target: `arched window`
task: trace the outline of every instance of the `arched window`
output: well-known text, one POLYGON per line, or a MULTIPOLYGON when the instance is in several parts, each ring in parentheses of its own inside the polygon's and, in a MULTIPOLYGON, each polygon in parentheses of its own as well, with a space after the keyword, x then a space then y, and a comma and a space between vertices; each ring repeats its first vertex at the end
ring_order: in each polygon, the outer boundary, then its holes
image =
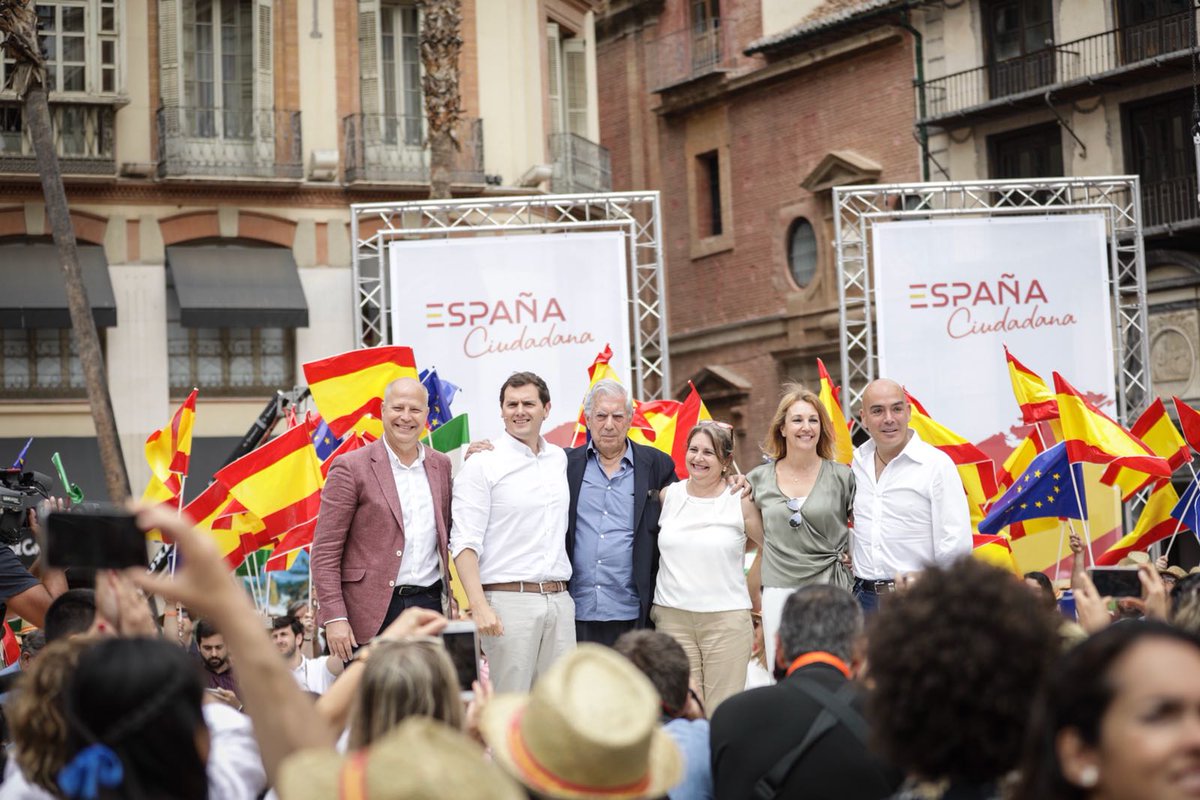
POLYGON ((816 271, 818 256, 816 235, 813 226, 807 219, 800 217, 793 222, 789 229, 787 247, 788 263, 792 278, 799 287, 804 288, 812 281, 816 271))

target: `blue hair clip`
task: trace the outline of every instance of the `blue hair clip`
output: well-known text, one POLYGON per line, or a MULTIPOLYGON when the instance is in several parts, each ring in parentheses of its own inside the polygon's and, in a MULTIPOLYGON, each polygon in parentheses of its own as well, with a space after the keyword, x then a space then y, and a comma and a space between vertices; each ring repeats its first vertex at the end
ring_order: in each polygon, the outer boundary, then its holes
POLYGON ((100 787, 113 788, 121 784, 123 780, 123 767, 118 755, 107 746, 98 743, 89 746, 80 751, 57 775, 58 785, 67 797, 82 800, 95 800, 98 796, 100 787))

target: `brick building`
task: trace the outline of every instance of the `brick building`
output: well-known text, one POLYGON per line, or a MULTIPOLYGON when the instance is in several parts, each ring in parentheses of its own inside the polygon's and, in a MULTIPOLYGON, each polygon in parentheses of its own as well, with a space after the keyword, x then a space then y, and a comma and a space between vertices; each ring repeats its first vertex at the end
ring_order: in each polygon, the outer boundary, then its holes
POLYGON ((838 291, 833 246, 832 187, 846 184, 921 180, 920 150, 914 135, 914 49, 906 15, 887 2, 748 0, 612 0, 597 22, 597 64, 600 92, 600 141, 611 151, 614 189, 658 189, 662 192, 670 351, 675 394, 680 395, 692 379, 716 417, 732 422, 738 435, 735 456, 744 469, 759 463, 759 446, 775 407, 780 383, 792 378, 815 386, 817 356, 838 374, 838 291))

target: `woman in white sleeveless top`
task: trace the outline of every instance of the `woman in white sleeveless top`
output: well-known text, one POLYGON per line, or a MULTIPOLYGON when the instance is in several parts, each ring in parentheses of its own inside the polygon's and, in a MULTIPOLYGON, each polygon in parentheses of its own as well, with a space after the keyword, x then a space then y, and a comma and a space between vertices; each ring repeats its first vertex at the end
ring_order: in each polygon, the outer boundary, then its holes
POLYGON ((757 597, 752 603, 743 567, 748 540, 759 546, 762 540, 762 518, 752 499, 743 499, 728 489, 725 479, 732 462, 732 436, 730 430, 710 421, 695 426, 688 436, 686 463, 691 477, 663 489, 659 539, 660 560, 651 617, 657 629, 674 637, 688 654, 693 679, 709 714, 726 698, 743 690, 753 642, 752 611, 759 612, 757 597))

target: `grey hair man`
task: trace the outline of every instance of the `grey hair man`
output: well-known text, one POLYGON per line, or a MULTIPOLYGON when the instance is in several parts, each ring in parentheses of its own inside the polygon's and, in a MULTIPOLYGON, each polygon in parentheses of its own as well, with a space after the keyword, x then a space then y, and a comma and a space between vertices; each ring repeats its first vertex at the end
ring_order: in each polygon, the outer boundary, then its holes
POLYGON ((868 749, 861 694, 853 678, 854 657, 863 633, 863 610, 850 591, 831 585, 810 585, 797 590, 786 601, 777 638, 776 665, 782 677, 777 685, 748 691, 728 699, 715 711, 710 732, 715 797, 755 797, 755 785, 765 780, 780 797, 798 796, 844 800, 873 800, 890 796, 898 787, 901 776, 878 760, 868 749))
POLYGON ((633 403, 627 389, 615 380, 603 379, 592 385, 584 400, 584 413, 591 441, 567 452, 567 474, 570 499, 566 545, 572 568, 570 591, 576 605, 576 641, 612 645, 623 632, 646 627, 655 584, 660 489, 676 480, 675 466, 668 454, 628 440, 633 418, 633 403))

